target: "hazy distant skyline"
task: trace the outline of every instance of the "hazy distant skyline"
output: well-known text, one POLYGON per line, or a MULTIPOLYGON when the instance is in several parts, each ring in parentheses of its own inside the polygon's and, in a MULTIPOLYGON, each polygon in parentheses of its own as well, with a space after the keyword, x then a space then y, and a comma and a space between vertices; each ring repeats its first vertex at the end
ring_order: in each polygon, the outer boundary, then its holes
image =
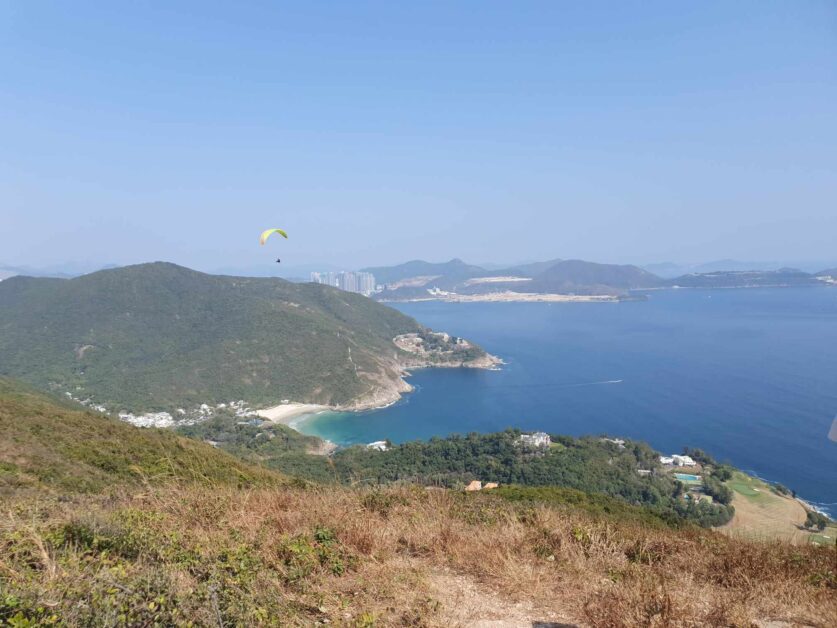
POLYGON ((837 227, 837 8, 834 2, 570 3, 545 2, 377 3, 230 3, 196 2, 132 4, 17 1, 0 6, 0 263, 41 267, 68 262, 127 264, 162 259, 204 269, 269 265, 279 256, 287 266, 322 264, 353 268, 422 259, 507 263, 558 257, 617 263, 701 262, 715 259, 833 261, 837 227), (287 228, 291 239, 259 248, 258 232, 273 225, 287 228))

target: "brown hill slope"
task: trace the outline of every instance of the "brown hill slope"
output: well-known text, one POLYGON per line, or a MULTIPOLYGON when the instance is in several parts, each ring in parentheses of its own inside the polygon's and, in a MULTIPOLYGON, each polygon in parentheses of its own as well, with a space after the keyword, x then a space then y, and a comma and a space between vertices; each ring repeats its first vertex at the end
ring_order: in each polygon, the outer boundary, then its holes
POLYGON ((549 500, 508 501, 504 490, 477 495, 405 485, 375 490, 283 484, 280 476, 248 467, 207 445, 189 442, 165 432, 133 428, 90 413, 74 411, 5 381, 0 387, 2 507, 0 514, 0 625, 183 625, 216 626, 249 625, 450 626, 502 621, 506 626, 550 622, 597 626, 658 626, 748 625, 769 620, 816 626, 833 625, 837 612, 835 549, 733 539, 718 533, 691 528, 673 529, 637 508, 593 509, 593 496, 562 490, 549 500), (88 492, 107 487, 107 495, 88 492))

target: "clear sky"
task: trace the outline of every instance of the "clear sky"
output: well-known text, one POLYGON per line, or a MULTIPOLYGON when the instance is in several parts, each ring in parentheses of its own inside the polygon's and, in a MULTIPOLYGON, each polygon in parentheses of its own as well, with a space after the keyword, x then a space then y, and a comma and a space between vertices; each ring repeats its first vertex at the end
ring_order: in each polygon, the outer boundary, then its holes
POLYGON ((837 3, 832 0, 685 2, 281 2, 49 2, 23 0, 0 2, 0 263, 44 265, 67 261, 128 263, 164 259, 204 269, 270 263, 279 250, 285 264, 326 263, 354 267, 419 258, 507 262, 557 257, 613 262, 698 261, 726 257, 742 259, 837 259, 837 3), (283 226, 292 236, 267 252, 255 243, 261 228, 283 226))

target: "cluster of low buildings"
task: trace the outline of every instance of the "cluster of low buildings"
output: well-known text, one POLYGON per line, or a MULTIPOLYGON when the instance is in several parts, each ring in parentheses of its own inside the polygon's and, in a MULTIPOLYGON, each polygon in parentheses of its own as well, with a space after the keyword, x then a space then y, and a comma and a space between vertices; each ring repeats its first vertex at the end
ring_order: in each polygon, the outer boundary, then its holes
POLYGON ((175 421, 171 413, 165 412, 147 413, 139 415, 131 413, 120 412, 118 415, 119 419, 138 427, 152 427, 165 428, 175 426, 175 421))
POLYGON ((488 490, 496 488, 500 485, 495 482, 483 482, 479 480, 473 480, 465 487, 465 491, 471 492, 484 490, 488 490))
POLYGON ((660 456, 659 460, 662 465, 676 467, 692 467, 697 466, 698 463, 688 455, 680 455, 674 454, 670 456, 660 456))
MULTIPOLYGON (((96 404, 91 398, 82 399, 78 397, 69 391, 64 393, 66 397, 84 406, 102 413, 106 413, 108 410, 104 405, 96 404)), ((81 389, 78 386, 77 389, 81 389)))
POLYGON ((524 447, 532 449, 538 449, 549 448, 551 444, 551 438, 546 432, 535 432, 531 434, 521 434, 518 438, 516 442, 524 447))
POLYGON ((118 412, 118 419, 139 427, 153 427, 162 428, 186 425, 192 425, 209 419, 221 412, 229 413, 242 420, 238 424, 254 424, 258 413, 249 407, 243 399, 229 402, 212 405, 204 403, 197 407, 190 410, 178 407, 175 411, 176 417, 168 412, 153 412, 138 414, 127 412, 118 412))

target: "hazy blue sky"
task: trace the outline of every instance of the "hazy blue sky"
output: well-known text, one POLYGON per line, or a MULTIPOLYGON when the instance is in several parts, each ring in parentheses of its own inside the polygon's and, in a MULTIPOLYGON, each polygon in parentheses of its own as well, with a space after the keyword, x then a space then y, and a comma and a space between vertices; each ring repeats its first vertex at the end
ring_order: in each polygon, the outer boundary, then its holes
POLYGON ((419 257, 437 260, 458 256, 476 262, 571 257, 610 262, 695 261, 724 257, 751 259, 837 259, 837 1, 769 2, 374 2, 18 2, 0 2, 0 263, 44 265, 68 260, 124 263, 164 259, 204 268, 269 264, 279 249, 286 264, 324 262, 352 267, 419 257), (292 238, 266 252, 255 243, 260 229, 285 226, 292 238))

